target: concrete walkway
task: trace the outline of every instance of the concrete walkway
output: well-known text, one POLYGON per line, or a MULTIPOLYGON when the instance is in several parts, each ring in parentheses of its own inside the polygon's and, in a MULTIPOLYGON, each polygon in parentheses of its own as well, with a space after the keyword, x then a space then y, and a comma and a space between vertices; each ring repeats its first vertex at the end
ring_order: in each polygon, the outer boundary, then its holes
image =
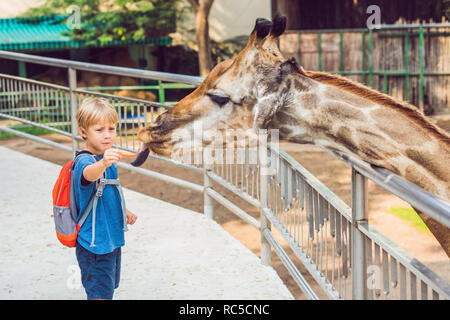
MULTIPOLYGON (((271 266, 267 267, 260 264, 258 257, 214 222, 197 213, 124 188, 125 196, 128 208, 139 216, 138 220, 125 235, 126 243, 123 249, 121 283, 115 294, 115 299, 294 299, 271 266)), ((0 146, 0 299, 85 299, 86 295, 80 283, 79 272, 74 249, 63 247, 56 238, 51 214, 52 208, 51 190, 60 170, 60 166, 0 146)))

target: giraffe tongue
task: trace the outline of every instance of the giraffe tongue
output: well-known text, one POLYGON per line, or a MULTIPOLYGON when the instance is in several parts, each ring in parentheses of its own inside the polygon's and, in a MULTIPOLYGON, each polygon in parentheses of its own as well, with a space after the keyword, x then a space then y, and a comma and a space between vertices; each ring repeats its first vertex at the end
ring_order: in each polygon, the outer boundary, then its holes
POLYGON ((149 150, 147 144, 143 143, 142 148, 138 154, 136 158, 132 163, 131 161, 131 165, 137 167, 141 166, 146 160, 147 159, 149 154, 149 150))

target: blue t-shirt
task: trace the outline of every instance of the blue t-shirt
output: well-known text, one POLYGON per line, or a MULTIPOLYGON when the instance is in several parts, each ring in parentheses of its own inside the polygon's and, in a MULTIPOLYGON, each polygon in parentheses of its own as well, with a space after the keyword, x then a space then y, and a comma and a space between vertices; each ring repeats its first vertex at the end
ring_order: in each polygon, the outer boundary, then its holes
MULTIPOLYGON (((124 245, 123 216, 119 191, 115 185, 106 185, 101 196, 98 201, 96 212, 95 231, 95 246, 91 247, 92 233, 92 210, 79 231, 77 242, 86 249, 96 254, 104 254, 112 252, 114 249, 124 245)), ((94 156, 89 154, 83 154, 78 157, 72 174, 74 180, 75 196, 80 216, 95 190, 96 182, 92 182, 87 185, 82 185, 82 174, 85 167, 96 162, 94 156)), ((116 166, 113 164, 105 170, 107 179, 118 179, 118 171, 116 166)), ((100 159, 104 156, 100 155, 100 159)))

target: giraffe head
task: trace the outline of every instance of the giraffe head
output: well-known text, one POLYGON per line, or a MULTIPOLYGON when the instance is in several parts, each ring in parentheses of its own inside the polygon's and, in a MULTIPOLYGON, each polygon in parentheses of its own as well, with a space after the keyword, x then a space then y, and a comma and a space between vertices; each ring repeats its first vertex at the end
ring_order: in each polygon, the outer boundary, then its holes
POLYGON ((254 129, 266 126, 269 120, 284 102, 279 93, 282 89, 283 84, 281 80, 285 72, 292 68, 292 60, 286 61, 279 50, 277 45, 278 37, 284 32, 286 25, 286 18, 278 15, 271 21, 259 17, 245 47, 234 59, 230 59, 217 64, 197 89, 177 103, 173 108, 158 116, 154 124, 140 129, 138 133, 138 139, 144 143, 139 157, 132 163, 137 166, 141 165, 151 151, 156 154, 168 157, 178 148, 182 148, 186 141, 185 137, 189 137, 189 143, 194 146, 207 146, 217 134, 231 129, 250 134, 254 134, 254 129), (202 132, 201 136, 194 133, 195 128, 200 128, 202 132))

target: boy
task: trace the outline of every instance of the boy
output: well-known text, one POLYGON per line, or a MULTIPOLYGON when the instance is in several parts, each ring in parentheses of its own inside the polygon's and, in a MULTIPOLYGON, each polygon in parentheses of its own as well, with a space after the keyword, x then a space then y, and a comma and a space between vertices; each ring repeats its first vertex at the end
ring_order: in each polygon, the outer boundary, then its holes
MULTIPOLYGON (((95 218, 92 210, 78 233, 76 248, 76 254, 81 272, 82 283, 85 289, 88 299, 112 299, 114 291, 119 286, 121 259, 121 248, 124 244, 124 232, 127 224, 135 224, 137 216, 127 210, 123 212, 119 189, 112 185, 106 185, 96 207, 95 218)), ((118 179, 118 171, 115 165, 121 158, 118 149, 110 149, 116 138, 116 127, 118 120, 117 113, 107 100, 100 98, 86 98, 82 103, 77 113, 77 122, 81 135, 86 142, 85 150, 91 152, 81 154, 77 159, 73 173, 76 202, 80 213, 85 208, 94 192, 98 180, 106 175, 106 179, 118 179)))

